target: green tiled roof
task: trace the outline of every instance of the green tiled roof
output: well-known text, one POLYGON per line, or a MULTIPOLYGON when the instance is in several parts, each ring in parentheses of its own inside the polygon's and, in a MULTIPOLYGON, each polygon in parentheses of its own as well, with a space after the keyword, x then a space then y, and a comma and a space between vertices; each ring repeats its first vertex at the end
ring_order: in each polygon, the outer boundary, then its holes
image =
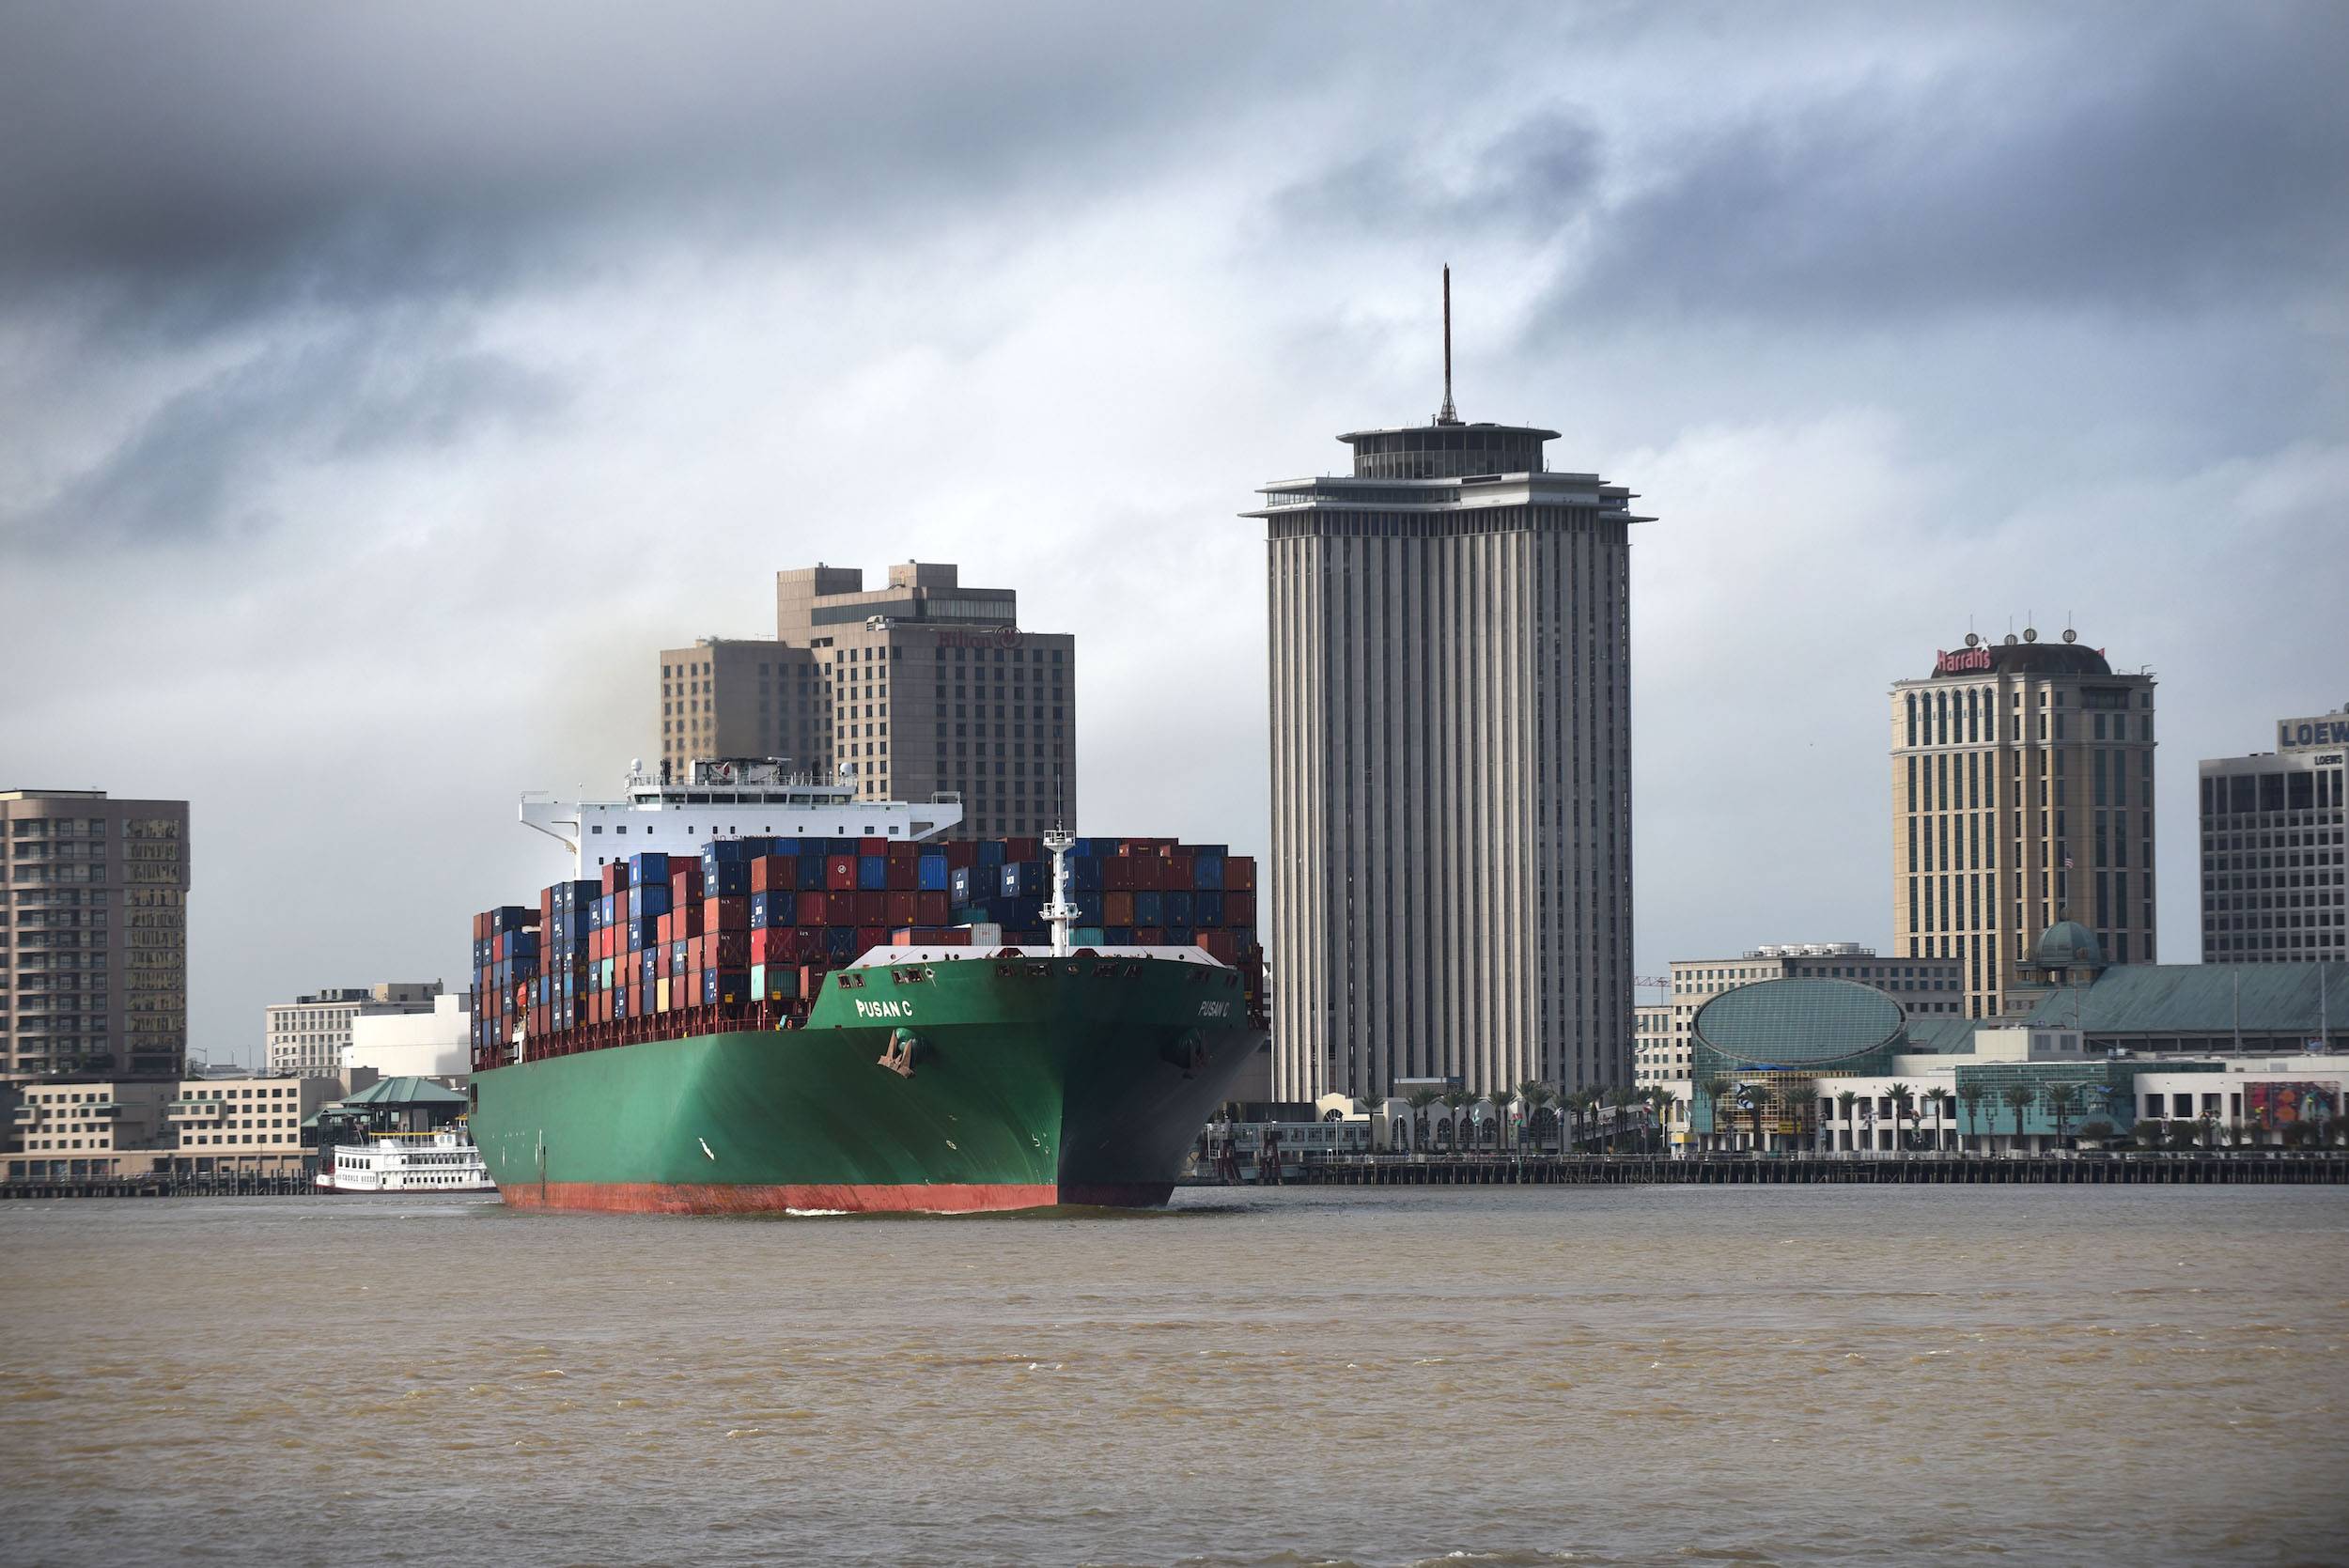
POLYGON ((1797 1067, 1840 1063, 1890 1047, 1898 1049, 1904 1032, 1904 1010, 1881 991, 1849 980, 1810 977, 1791 977, 1742 986, 1716 996, 1700 1008, 1691 1025, 1696 1041, 1725 1058, 1751 1066, 1797 1067))
POLYGON ((2270 1034, 2305 1031, 2312 1040, 2318 1028, 2320 978, 2325 984, 2336 1030, 2349 1002, 2349 963, 2285 962, 2233 965, 2123 965, 2106 970, 2090 986, 2053 989, 2030 1013, 2030 1022, 2077 1027, 2093 1035, 2161 1034, 2224 1035, 2239 1027, 2248 1033, 2270 1034))
POLYGON ((1910 1054, 1961 1054, 1972 1052, 1976 1030, 1985 1024, 1996 1024, 1998 1020, 1957 1017, 1926 1016, 1910 1017, 1907 1026, 1910 1054))
POLYGON ((401 1076, 382 1079, 362 1090, 344 1097, 339 1103, 346 1106, 366 1105, 417 1105, 463 1104, 468 1099, 464 1094, 420 1077, 401 1076))

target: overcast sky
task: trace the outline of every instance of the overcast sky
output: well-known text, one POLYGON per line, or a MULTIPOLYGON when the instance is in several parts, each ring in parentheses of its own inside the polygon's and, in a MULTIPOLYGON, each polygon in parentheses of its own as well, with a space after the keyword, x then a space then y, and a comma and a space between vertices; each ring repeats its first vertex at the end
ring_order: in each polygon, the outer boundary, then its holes
POLYGON ((2163 956, 2195 957, 2194 763, 2266 745, 2272 719, 2349 700, 2349 10, 2336 5, 1310 7, 32 4, 8 0, 0 28, 0 785, 78 786, 193 802, 192 1046, 215 1060, 257 1058, 263 1003, 323 986, 464 975, 468 913, 553 880, 564 858, 513 819, 523 788, 606 788, 658 743, 654 651, 702 635, 770 633, 775 568, 926 559, 1019 592, 1023 624, 1080 637, 1084 830, 1266 844, 1265 564, 1252 486, 1340 466, 1339 430, 1426 419, 1440 399, 1438 267, 1455 266, 1460 412, 1559 427, 1552 467, 1595 470, 1643 496, 1632 555, 1639 970, 1774 939, 1890 940, 1887 689, 1975 629, 2062 629, 2159 677, 2163 956))

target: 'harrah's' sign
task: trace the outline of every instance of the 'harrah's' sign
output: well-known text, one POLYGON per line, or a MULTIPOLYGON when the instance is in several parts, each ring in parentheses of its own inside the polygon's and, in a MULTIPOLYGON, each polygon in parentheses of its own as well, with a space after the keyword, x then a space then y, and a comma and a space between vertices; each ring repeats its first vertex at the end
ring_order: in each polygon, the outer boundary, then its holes
POLYGON ((971 647, 977 648, 1010 647, 1021 645, 1021 633, 1012 627, 979 630, 945 630, 939 633, 938 645, 941 647, 971 647))
POLYGON ((1936 675, 1991 670, 1993 666, 1990 647, 1985 644, 1952 651, 1937 651, 1935 672, 1936 675))

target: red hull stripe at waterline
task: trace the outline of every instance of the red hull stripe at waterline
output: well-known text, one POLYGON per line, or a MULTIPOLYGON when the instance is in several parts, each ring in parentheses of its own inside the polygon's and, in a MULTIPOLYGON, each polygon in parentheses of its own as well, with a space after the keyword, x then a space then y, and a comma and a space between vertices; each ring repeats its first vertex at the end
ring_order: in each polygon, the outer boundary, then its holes
POLYGON ((1172 1184, 930 1184, 913 1185, 844 1184, 759 1185, 558 1182, 518 1184, 501 1190, 505 1203, 516 1208, 614 1212, 697 1214, 780 1213, 785 1211, 869 1213, 957 1213, 1016 1210, 1066 1205, 1147 1207, 1163 1205, 1171 1196, 1172 1184))

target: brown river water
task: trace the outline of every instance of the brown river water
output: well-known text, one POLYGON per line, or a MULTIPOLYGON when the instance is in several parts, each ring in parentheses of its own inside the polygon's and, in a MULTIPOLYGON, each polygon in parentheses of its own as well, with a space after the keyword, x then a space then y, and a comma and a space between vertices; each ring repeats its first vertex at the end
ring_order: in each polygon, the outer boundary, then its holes
POLYGON ((2291 1563, 2349 1561, 2349 1193, 2326 1189, 1682 1188, 1185 1192, 1159 1215, 763 1219, 520 1215, 487 1200, 343 1198, 12 1203, 0 1208, 0 1560, 8 1563, 1125 1564, 1872 1562, 2291 1563))

